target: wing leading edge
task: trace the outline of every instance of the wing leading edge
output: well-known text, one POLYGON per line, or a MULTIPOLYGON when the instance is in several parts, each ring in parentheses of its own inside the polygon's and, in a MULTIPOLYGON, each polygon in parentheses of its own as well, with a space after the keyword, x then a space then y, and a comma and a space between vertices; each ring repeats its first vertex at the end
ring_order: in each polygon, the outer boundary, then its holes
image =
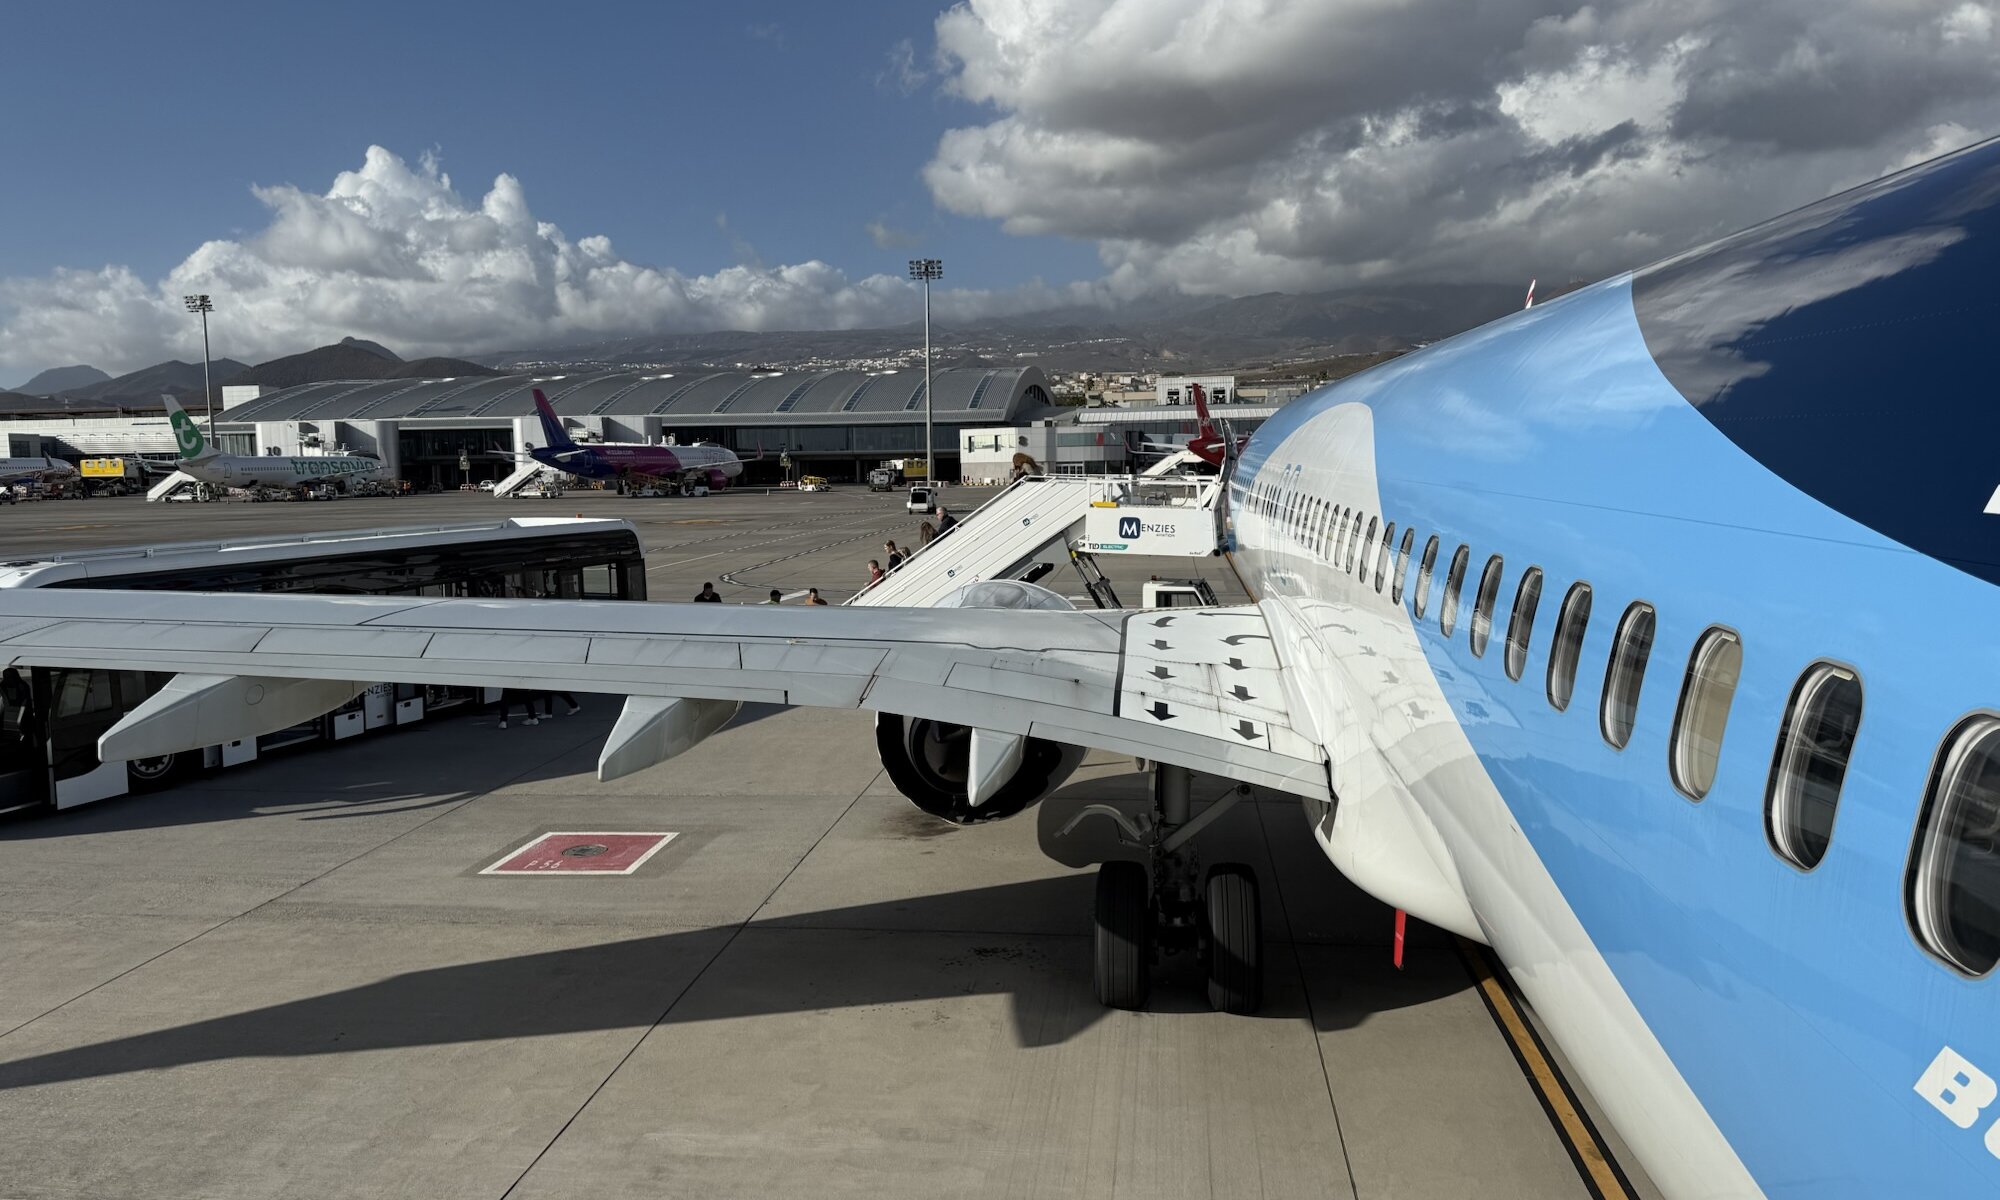
POLYGON ((863 709, 910 715, 1141 757, 1320 799, 1329 798, 1323 753, 1287 721, 1284 680, 1260 609, 1251 606, 1160 614, 951 609, 825 608, 566 601, 294 596, 22 589, 0 594, 0 659, 11 665, 166 671, 275 680, 330 680, 537 688, 863 709))

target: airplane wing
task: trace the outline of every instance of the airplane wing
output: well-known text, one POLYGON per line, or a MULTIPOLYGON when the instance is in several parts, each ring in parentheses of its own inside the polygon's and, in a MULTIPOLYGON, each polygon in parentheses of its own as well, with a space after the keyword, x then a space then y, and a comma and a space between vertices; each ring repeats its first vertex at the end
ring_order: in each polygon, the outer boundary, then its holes
MULTIPOLYGON (((751 606, 574 601, 295 596, 25 589, 0 593, 0 663, 235 676, 261 681, 311 680, 450 684, 751 701, 885 711, 1133 755, 1324 800, 1330 797, 1325 759, 1317 741, 1294 727, 1289 713, 1302 712, 1259 607, 1121 612, 751 606)), ((273 702, 275 729, 298 720, 273 702)))

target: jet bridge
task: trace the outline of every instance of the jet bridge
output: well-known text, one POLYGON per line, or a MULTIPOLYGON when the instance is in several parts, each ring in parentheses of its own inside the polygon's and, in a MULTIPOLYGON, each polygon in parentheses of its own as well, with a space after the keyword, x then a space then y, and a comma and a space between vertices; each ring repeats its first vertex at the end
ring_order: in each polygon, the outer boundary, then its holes
MULTIPOLYGON (((1091 556, 1101 553, 1135 553, 1206 557, 1220 546, 1216 509, 1222 486, 1216 477, 1163 479, 1116 476, 1031 476, 1016 481, 968 515, 961 516, 950 533, 916 549, 894 573, 849 601, 852 605, 930 607, 961 586, 978 580, 1018 578, 1039 562, 1073 557, 1087 584, 1100 575, 1091 556), (1137 520, 1137 535, 1119 538, 1120 527, 1131 529, 1137 520), (1172 539, 1154 531, 1170 526, 1180 534, 1172 539)), ((1091 593, 1104 606, 1106 596, 1092 585, 1091 593)))

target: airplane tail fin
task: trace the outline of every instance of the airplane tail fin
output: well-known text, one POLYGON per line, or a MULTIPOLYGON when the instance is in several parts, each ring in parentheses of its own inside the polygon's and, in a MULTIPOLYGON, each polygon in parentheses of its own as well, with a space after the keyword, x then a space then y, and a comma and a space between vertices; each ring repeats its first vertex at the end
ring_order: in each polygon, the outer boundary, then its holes
POLYGON ((533 389, 533 397, 547 441, 546 449, 557 451, 574 450, 577 446, 566 432, 560 419, 541 390, 533 389))
POLYGON ((213 457, 219 453, 203 434, 198 424, 172 395, 163 394, 162 399, 168 414, 169 423, 175 439, 177 454, 182 461, 198 461, 213 457))
POLYGON ((1198 416, 1198 431, 1201 436, 1211 438, 1215 436, 1215 427, 1206 403, 1205 391, 1199 383, 1190 383, 1189 388, 1198 416))

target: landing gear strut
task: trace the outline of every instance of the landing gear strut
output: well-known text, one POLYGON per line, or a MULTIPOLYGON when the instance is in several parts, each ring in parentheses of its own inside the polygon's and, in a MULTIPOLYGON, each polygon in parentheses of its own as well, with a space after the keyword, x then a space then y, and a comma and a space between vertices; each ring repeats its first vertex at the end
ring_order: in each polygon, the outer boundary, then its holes
POLYGON ((1091 816, 1113 821, 1122 842, 1145 853, 1147 862, 1117 861, 1101 864, 1096 886, 1093 983, 1098 1001, 1113 1008, 1140 1009, 1148 999, 1150 968, 1159 956, 1193 951, 1205 967, 1210 1005, 1218 1011, 1243 1014, 1256 1012, 1262 1000, 1261 919, 1258 885, 1252 868, 1238 863, 1215 864, 1203 875, 1191 841, 1249 792, 1241 785, 1195 817, 1191 805, 1191 771, 1161 764, 1155 768, 1153 811, 1131 818, 1110 805, 1090 804, 1076 814, 1058 837, 1091 816))

